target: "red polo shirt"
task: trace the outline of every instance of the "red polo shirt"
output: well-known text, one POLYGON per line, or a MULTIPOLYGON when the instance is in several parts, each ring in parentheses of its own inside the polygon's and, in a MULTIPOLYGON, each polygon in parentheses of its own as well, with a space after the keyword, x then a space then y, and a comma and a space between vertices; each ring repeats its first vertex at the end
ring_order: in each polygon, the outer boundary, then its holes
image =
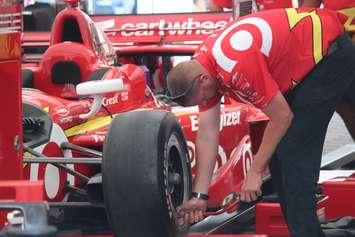
POLYGON ((331 10, 336 10, 348 16, 349 17, 345 24, 345 27, 347 31, 355 32, 355 0, 323 0, 324 6, 324 8, 333 9, 331 10))
POLYGON ((205 110, 215 105, 223 94, 242 102, 250 103, 260 108, 265 107, 278 91, 287 92, 300 82, 326 54, 329 46, 343 31, 342 15, 332 11, 321 9, 312 10, 308 9, 279 9, 260 12, 246 16, 228 24, 225 28, 208 37, 195 53, 193 57, 204 66, 212 77, 219 81, 221 95, 214 98, 205 106, 200 106, 200 110, 205 110))

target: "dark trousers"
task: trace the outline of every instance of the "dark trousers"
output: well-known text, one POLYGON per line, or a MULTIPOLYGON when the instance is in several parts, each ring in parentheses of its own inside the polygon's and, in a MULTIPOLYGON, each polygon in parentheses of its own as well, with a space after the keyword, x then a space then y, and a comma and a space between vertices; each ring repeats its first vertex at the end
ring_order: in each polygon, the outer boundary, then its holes
POLYGON ((280 142, 270 162, 270 171, 275 189, 278 194, 284 217, 287 223, 292 237, 319 237, 324 236, 319 223, 316 213, 316 188, 319 175, 323 145, 328 124, 335 110, 337 104, 350 89, 355 86, 355 58, 355 48, 351 42, 350 37, 344 34, 337 39, 332 45, 328 54, 300 84, 293 90, 287 93, 285 96, 294 114, 294 118, 290 127, 280 142))

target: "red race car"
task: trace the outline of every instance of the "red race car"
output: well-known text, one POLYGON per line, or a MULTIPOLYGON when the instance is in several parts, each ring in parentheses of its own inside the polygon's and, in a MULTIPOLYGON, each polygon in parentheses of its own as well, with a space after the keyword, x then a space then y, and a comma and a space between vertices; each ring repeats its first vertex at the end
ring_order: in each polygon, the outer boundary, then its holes
MULTIPOLYGON (((50 225, 55 225, 60 231, 59 235, 82 236, 86 234, 111 233, 117 236, 174 236, 187 232, 189 226, 180 226, 175 222, 177 206, 189 198, 195 169, 195 150, 194 141, 198 124, 198 111, 196 107, 184 108, 174 105, 165 94, 165 78, 168 71, 176 62, 190 56, 204 38, 228 22, 233 13, 126 16, 93 17, 94 21, 78 9, 76 0, 68 0, 69 6, 56 16, 51 33, 23 34, 23 89, 22 93, 23 109, 23 173, 26 180, 43 180, 46 199, 49 205, 50 225), (106 29, 104 34, 101 27, 106 29)), ((211 197, 205 219, 191 227, 192 232, 207 233, 217 232, 236 217, 240 218, 244 230, 249 220, 244 214, 253 213, 254 206, 239 203, 238 194, 246 172, 259 145, 267 119, 260 111, 250 106, 238 103, 226 97, 223 101, 221 113, 221 137, 214 177, 209 193, 211 197)), ((0 235, 11 236, 56 236, 55 228, 47 226, 47 205, 31 203, 4 203, 2 194, 0 209, 22 209, 24 221, 14 212, 8 214, 8 226, 0 231, 0 235)), ((326 206, 325 218, 334 218, 343 215, 352 215, 354 211, 348 201, 354 194, 353 171, 349 170, 340 183, 323 183, 323 193, 329 202, 326 206)), ((274 236, 287 236, 287 226, 283 223, 278 203, 257 203, 256 212, 256 233, 274 236)), ((354 158, 350 155, 324 157, 321 165, 326 169, 344 168, 351 170, 354 166, 354 158)), ((22 196, 31 196, 30 190, 40 198, 42 183, 36 181, 37 187, 28 188, 34 183, 22 181, 16 184, 15 193, 20 192, 22 196)), ((6 42, 17 42, 5 38, 6 51, 19 57, 20 47, 16 44, 10 46, 6 42)), ((3 130, 0 137, 11 141, 17 151, 21 150, 16 136, 14 141, 3 130)), ((16 182, 0 182, 1 192, 9 192, 8 186, 16 182)), ((19 169, 22 159, 18 159, 17 166, 0 173, 8 173, 19 169)), ((272 190, 265 181, 263 189, 264 194, 272 190)), ((7 91, 2 87, 4 95, 11 95, 12 90, 7 91)), ((4 118, 2 124, 9 124, 11 119, 4 118)), ((7 64, 1 63, 0 71, 7 64)), ((234 229, 235 234, 243 231, 234 229)), ((323 205, 320 214, 324 213, 323 205)))
MULTIPOLYGON (((188 226, 178 226, 175 222, 176 212, 175 208, 190 197, 192 178, 195 171, 195 140, 199 115, 197 107, 182 108, 173 103, 163 94, 166 73, 176 61, 192 55, 201 40, 228 22, 231 17, 231 13, 179 15, 135 16, 97 17, 93 20, 78 8, 76 1, 68 1, 69 6, 56 16, 50 35, 43 33, 23 34, 23 44, 25 52, 23 67, 23 118, 24 140, 24 173, 26 178, 32 180, 44 180, 46 197, 51 207, 51 215, 60 225, 67 215, 78 220, 81 212, 74 212, 69 207, 105 206, 114 233, 120 236, 131 236, 137 229, 146 236, 172 236, 177 231, 186 231, 188 226), (33 54, 39 46, 48 47, 40 57, 33 54), (101 27, 106 27, 106 33, 102 32, 101 27)), ((209 194, 212 214, 235 211, 238 205, 238 193, 247 170, 260 141, 267 117, 254 107, 237 102, 225 97, 221 112, 221 137, 214 177, 209 194)))

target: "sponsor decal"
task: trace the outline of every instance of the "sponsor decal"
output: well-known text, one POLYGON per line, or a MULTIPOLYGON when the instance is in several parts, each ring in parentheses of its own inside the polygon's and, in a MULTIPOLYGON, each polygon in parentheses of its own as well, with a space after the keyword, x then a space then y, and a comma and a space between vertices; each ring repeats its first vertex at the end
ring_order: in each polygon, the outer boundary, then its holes
POLYGON ((62 106, 55 107, 54 109, 54 113, 62 117, 68 116, 70 112, 68 108, 64 106, 60 105, 62 106))
MULTIPOLYGON (((220 116, 220 131, 225 127, 233 126, 236 125, 240 124, 240 111, 235 111, 237 112, 222 112, 220 116)), ((198 115, 191 115, 190 117, 191 125, 191 129, 193 132, 198 130, 198 115)))
POLYGON ((187 146, 190 159, 191 168, 195 167, 196 163, 195 150, 196 150, 195 143, 191 141, 187 140, 186 143, 187 141, 187 146))
POLYGON ((240 124, 240 111, 236 111, 238 112, 232 112, 224 113, 224 111, 221 115, 220 120, 220 130, 224 129, 222 128, 224 127, 233 126, 239 124, 240 124))
POLYGON ((121 101, 127 101, 128 99, 128 92, 121 92, 121 101))
POLYGON ((117 104, 119 102, 118 97, 118 95, 116 95, 112 97, 104 97, 103 100, 102 104, 105 106, 117 104))
MULTIPOLYGON (((164 19, 161 19, 155 22, 148 22, 126 23, 121 26, 120 30, 122 37, 141 36, 152 36, 158 34, 159 36, 170 35, 209 35, 213 33, 217 29, 224 27, 229 21, 224 20, 216 21, 217 22, 207 20, 203 21, 199 21, 193 18, 194 17, 190 17, 186 20, 180 21, 168 21, 164 19)), ((116 32, 111 33, 115 34, 116 32)))
POLYGON ((243 169, 244 177, 246 177, 246 175, 249 170, 251 166, 251 164, 253 160, 253 155, 251 149, 251 143, 249 142, 250 143, 243 144, 243 146, 241 150, 241 154, 243 159, 243 169))
POLYGON ((192 115, 190 116, 191 126, 191 130, 194 132, 198 130, 198 115, 192 115))
POLYGON ((94 134, 90 136, 94 139, 95 143, 104 142, 105 138, 105 135, 100 135, 94 134))
MULTIPOLYGON (((214 172, 215 172, 225 164, 227 163, 227 157, 226 153, 224 149, 220 144, 218 147, 218 154, 215 167, 214 168, 214 172)), ((191 141, 187 141, 188 151, 190 159, 191 164, 191 168, 194 168, 196 165, 196 148, 195 143, 191 141)))
MULTIPOLYGON (((64 171, 62 171, 50 164, 30 163, 28 173, 30 181, 40 180, 44 180, 44 189, 46 197, 51 201, 67 201, 68 195, 62 190, 66 182, 71 185, 74 185, 75 181, 75 177, 69 174, 64 171)), ((54 123, 53 124, 52 130, 49 142, 38 147, 34 148, 34 150, 45 155, 48 152, 53 152, 54 149, 57 152, 62 152, 63 156, 67 158, 72 158, 72 150, 61 150, 60 144, 64 142, 69 142, 63 131, 61 127, 58 124, 54 123)), ((66 166, 71 169, 75 170, 73 164, 67 164, 66 166)))
POLYGON ((67 116, 69 117, 64 117, 59 119, 59 123, 61 124, 65 124, 73 122, 74 118, 71 116, 67 116))
MULTIPOLYGON (((218 148, 218 154, 215 167, 214 168, 214 173, 218 171, 219 168, 226 164, 228 160, 237 155, 238 157, 235 162, 239 162, 240 159, 242 159, 243 174, 245 176, 250 167, 253 160, 253 155, 251 149, 251 142, 249 136, 250 135, 246 135, 241 141, 245 141, 238 150, 239 146, 235 147, 228 155, 228 151, 223 146, 219 145, 218 148)), ((187 146, 191 164, 191 168, 195 168, 196 164, 196 146, 194 142, 192 141, 187 140, 187 146)))

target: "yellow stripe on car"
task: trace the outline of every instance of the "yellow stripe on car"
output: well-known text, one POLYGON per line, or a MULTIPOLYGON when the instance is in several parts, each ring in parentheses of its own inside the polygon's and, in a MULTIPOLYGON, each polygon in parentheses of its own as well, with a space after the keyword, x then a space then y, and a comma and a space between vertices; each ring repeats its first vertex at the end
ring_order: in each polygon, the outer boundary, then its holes
MULTIPOLYGON (((96 129, 109 125, 112 119, 111 116, 106 116, 104 117, 96 118, 88 121, 79 125, 72 127, 66 130, 65 129, 65 134, 68 138, 69 137, 76 135, 83 134, 96 129)), ((114 114, 113 117, 115 116, 114 114)))
MULTIPOLYGON (((106 116, 92 119, 86 122, 79 125, 77 125, 66 130, 64 132, 67 137, 75 136, 76 135, 84 134, 90 131, 92 131, 101 128, 110 124, 112 119, 119 114, 114 114, 111 119, 111 116, 106 116)), ((140 108, 133 111, 150 110, 154 110, 151 108, 140 108)))

